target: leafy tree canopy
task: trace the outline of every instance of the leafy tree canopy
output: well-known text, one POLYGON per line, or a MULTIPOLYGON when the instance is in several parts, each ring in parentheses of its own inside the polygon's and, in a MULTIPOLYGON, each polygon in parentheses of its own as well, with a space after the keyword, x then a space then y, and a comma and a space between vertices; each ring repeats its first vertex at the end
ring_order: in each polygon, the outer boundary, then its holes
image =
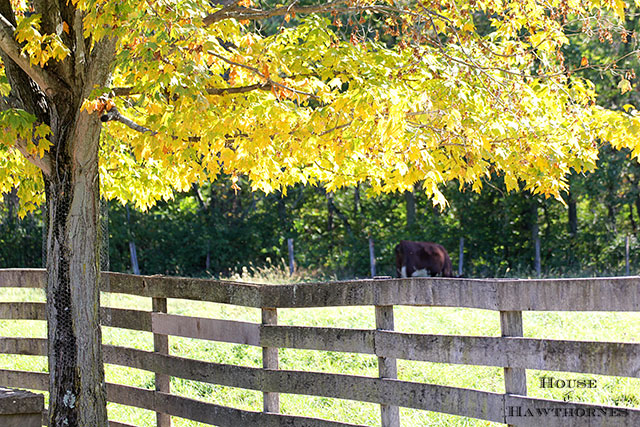
MULTIPOLYGON (((10 0, 16 26, 8 16, 0 16, 0 49, 29 74, 45 94, 64 83, 56 79, 57 72, 94 54, 81 40, 115 39, 116 53, 110 86, 96 87, 84 102, 83 112, 100 115, 106 125, 101 136, 100 165, 102 194, 109 199, 134 202, 143 209, 161 199, 223 174, 248 177, 253 188, 268 192, 298 183, 323 184, 328 191, 368 180, 374 192, 404 191, 419 181, 436 204, 447 203, 439 187, 452 179, 480 191, 483 177, 501 174, 508 189, 522 188, 558 198, 570 172, 594 169, 602 140, 616 148, 628 147, 637 159, 640 118, 632 105, 616 111, 597 106, 594 85, 580 73, 595 66, 585 57, 577 68, 565 64, 563 52, 572 37, 596 36, 604 43, 622 39, 636 56, 636 35, 624 29, 627 6, 623 1, 525 0, 329 1, 293 1, 282 5, 274 1, 114 0, 72 0, 64 7, 82 10, 82 14, 57 13, 44 18, 25 0, 10 0)), ((12 102, 11 87, 0 62, 0 193, 17 187, 23 213, 44 201, 42 171, 48 172, 50 126, 12 102)), ((633 75, 623 71, 617 84, 622 92, 631 90, 633 75)))

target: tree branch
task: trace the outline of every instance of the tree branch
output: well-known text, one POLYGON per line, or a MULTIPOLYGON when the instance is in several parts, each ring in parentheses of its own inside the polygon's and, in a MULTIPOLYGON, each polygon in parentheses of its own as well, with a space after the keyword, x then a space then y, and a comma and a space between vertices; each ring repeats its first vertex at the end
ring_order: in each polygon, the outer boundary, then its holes
POLYGON ((46 152, 43 157, 38 156, 40 155, 31 154, 27 148, 25 141, 21 140, 17 140, 14 147, 31 163, 38 167, 47 176, 51 175, 52 170, 51 165, 50 157, 46 152))
POLYGON ((68 86, 55 76, 49 73, 45 70, 39 67, 35 67, 31 66, 29 58, 21 52, 21 48, 14 38, 15 27, 0 13, 0 49, 22 69, 40 88, 43 92, 49 96, 68 90, 68 86))
MULTIPOLYGON (((223 88, 206 88, 205 90, 208 95, 221 95, 245 93, 255 90, 263 90, 267 91, 271 90, 272 86, 271 82, 264 82, 246 86, 223 88)), ((110 89, 114 96, 130 96, 140 94, 131 87, 117 87, 110 89)))
MULTIPOLYGON (((303 15, 317 13, 351 12, 355 13, 368 11, 382 13, 393 13, 404 14, 416 17, 421 17, 421 14, 412 11, 402 7, 390 5, 376 4, 364 4, 360 5, 350 0, 336 0, 317 5, 303 6, 298 5, 298 0, 293 0, 289 4, 270 10, 243 7, 238 5, 234 2, 206 16, 203 20, 205 27, 227 19, 246 20, 261 20, 270 18, 275 16, 298 15, 303 15)), ((445 16, 430 10, 425 10, 425 14, 449 21, 445 16)))
POLYGON ((283 89, 297 94, 306 96, 317 99, 319 97, 314 94, 298 90, 272 80, 261 72, 257 68, 236 62, 222 56, 212 51, 208 51, 207 53, 231 65, 237 66, 248 70, 259 76, 264 79, 271 85, 279 87, 283 89))
POLYGON ((229 5, 222 8, 207 16, 203 20, 204 25, 208 26, 220 21, 228 19, 247 20, 261 20, 276 16, 283 16, 289 14, 301 14, 326 13, 335 11, 354 10, 360 10, 360 8, 354 7, 346 7, 347 0, 335 0, 324 4, 308 6, 298 6, 295 1, 287 5, 271 10, 267 10, 248 8, 239 6, 233 2, 229 5))
MULTIPOLYGON (((52 171, 50 157, 46 152, 43 157, 29 153, 26 141, 19 139, 17 139, 13 148, 17 149, 29 162, 40 168, 45 175, 50 175, 52 171)), ((17 100, 2 97, 0 100, 0 112, 2 112, 14 108, 19 108, 19 105, 15 105, 17 100)), ((0 130, 4 131, 4 129, 0 129, 0 130)))
POLYGON ((124 116, 118 111, 116 106, 112 106, 110 110, 105 112, 99 119, 103 122, 114 121, 118 121, 122 123, 128 127, 138 132, 143 133, 150 133, 152 137, 159 132, 154 131, 138 124, 129 119, 124 116))

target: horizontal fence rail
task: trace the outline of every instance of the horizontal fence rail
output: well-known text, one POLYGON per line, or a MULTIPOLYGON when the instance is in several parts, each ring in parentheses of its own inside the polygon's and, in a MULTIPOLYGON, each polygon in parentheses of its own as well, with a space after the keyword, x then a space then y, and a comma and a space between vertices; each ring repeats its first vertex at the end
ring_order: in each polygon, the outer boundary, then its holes
MULTIPOLYGON (((399 359, 439 363, 521 368, 640 378, 640 343, 577 341, 525 338, 418 334, 360 329, 330 328, 290 326, 267 326, 254 323, 161 314, 121 309, 103 308, 102 325, 151 332, 167 335, 263 347, 283 348, 368 354, 399 359), (121 319, 151 319, 152 327, 144 322, 116 325, 108 315, 115 311, 121 319)), ((10 303, 14 305, 12 312, 18 316, 14 317, 2 312, 0 303, 0 319, 43 320, 44 303, 40 303, 42 312, 32 310, 31 303, 10 303), (26 306, 24 311, 19 307, 26 306)), ((23 351, 31 351, 20 338, 0 338, 0 350, 22 345, 23 351)))
MULTIPOLYGON (((121 293, 140 296, 197 300, 259 308, 309 308, 314 307, 407 305, 474 308, 501 311, 604 311, 613 312, 640 311, 640 277, 632 277, 552 279, 475 279, 429 278, 419 277, 399 279, 370 279, 334 282, 292 284, 288 285, 263 285, 205 279, 180 278, 163 276, 140 276, 108 272, 101 274, 101 288, 104 292, 121 293)), ((45 288, 45 271, 41 269, 2 269, 0 273, 0 287, 45 288)))
MULTIPOLYGON (((156 374, 156 391, 115 384, 108 385, 108 401, 158 412, 158 427, 170 426, 169 415, 220 426, 347 426, 354 425, 319 419, 279 414, 279 393, 299 394, 352 400, 381 404, 382 427, 399 426, 398 407, 428 410, 518 426, 640 426, 640 409, 624 408, 526 397, 526 369, 573 372, 640 378, 640 343, 597 342, 523 338, 521 311, 640 311, 640 277, 615 278, 515 280, 422 278, 360 280, 340 282, 287 285, 260 285, 211 280, 102 273, 102 291, 154 298, 154 311, 102 308, 102 325, 154 333, 155 352, 108 345, 103 346, 105 363, 145 370, 156 374), (393 331, 393 309, 395 305, 458 307, 487 309, 501 312, 503 337, 465 336, 405 333, 393 331), (397 380, 396 359, 442 363, 505 367, 506 394, 397 380), (277 348, 331 351, 377 355, 380 366, 380 378, 340 374, 278 369, 277 348), (353 329, 277 325, 277 308, 339 307, 361 305, 376 306, 377 329, 353 329), (214 363, 169 355, 167 335, 263 347, 264 367, 258 368, 214 363), (255 412, 229 408, 174 395, 168 390, 170 377, 264 392, 264 412, 255 412), (256 323, 166 314, 166 298, 187 299, 262 308, 263 323, 256 323)), ((0 337, 0 354, 47 356, 47 339, 0 337)), ((0 270, 0 287, 44 288, 45 270, 0 270)), ((0 303, 0 319, 27 320, 45 320, 45 303, 0 303)), ((42 390, 48 386, 47 373, 0 370, 0 384, 42 390)))

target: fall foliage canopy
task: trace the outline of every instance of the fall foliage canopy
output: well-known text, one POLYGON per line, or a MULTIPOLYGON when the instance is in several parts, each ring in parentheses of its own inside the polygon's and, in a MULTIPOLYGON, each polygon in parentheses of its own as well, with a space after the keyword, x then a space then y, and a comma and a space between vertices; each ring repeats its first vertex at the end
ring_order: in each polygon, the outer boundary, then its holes
MULTIPOLYGON (((249 176, 252 187, 269 192, 297 183, 324 184, 328 190, 368 180, 375 193, 409 189, 418 181, 436 203, 446 203, 437 186, 452 179, 479 189, 490 174, 502 174, 509 189, 523 188, 558 198, 570 172, 594 169, 600 143, 605 141, 617 148, 628 147, 639 157, 640 116, 633 105, 620 112, 596 106, 594 84, 580 76, 580 69, 608 64, 590 64, 585 57, 571 68, 561 53, 571 37, 600 37, 605 44, 615 37, 636 44, 635 36, 624 29, 626 3, 622 1, 431 0, 413 1, 336 0, 328 2, 296 1, 279 4, 273 1, 113 0, 69 0, 84 13, 81 22, 59 21, 54 33, 42 30, 40 15, 33 12, 29 1, 11 0, 17 23, 15 27, 4 17, 0 17, 0 51, 16 51, 25 66, 42 78, 36 82, 45 94, 55 82, 50 71, 88 55, 70 35, 70 28, 82 28, 82 38, 93 40, 115 38, 116 52, 110 87, 96 87, 84 103, 82 113, 99 114, 105 122, 99 155, 102 197, 134 202, 142 209, 195 183, 214 179, 221 174, 249 176), (577 33, 568 29, 578 23, 577 33)), ((11 87, 0 64, 0 193, 18 187, 23 212, 44 201, 42 171, 47 171, 50 127, 11 101, 11 87)), ((619 70, 619 90, 630 91, 634 75, 619 70)))

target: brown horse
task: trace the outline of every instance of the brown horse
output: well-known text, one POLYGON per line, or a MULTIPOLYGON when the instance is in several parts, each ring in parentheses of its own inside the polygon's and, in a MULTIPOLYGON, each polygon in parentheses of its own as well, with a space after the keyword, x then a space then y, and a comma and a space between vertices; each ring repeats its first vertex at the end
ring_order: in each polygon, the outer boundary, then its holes
POLYGON ((453 277, 451 260, 447 251, 442 245, 431 242, 422 242, 402 240, 395 248, 396 262, 396 268, 398 277, 434 276, 441 275, 444 277, 453 277))

